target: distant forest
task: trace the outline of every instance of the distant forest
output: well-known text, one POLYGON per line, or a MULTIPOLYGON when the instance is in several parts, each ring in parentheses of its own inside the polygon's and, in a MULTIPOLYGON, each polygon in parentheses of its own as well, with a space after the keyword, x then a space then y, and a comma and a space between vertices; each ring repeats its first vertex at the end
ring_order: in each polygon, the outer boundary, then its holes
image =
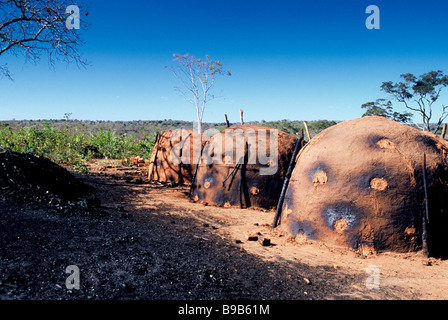
MULTIPOLYGON (((182 128, 193 129, 193 122, 178 120, 147 120, 125 121, 85 121, 66 119, 56 120, 22 120, 0 121, 0 152, 9 151, 46 157, 57 163, 71 165, 78 172, 88 172, 87 162, 94 159, 128 159, 135 156, 139 156, 149 159, 155 144, 156 132, 182 128)), ((254 124, 276 129, 299 136, 303 133, 307 139, 305 122, 298 120, 282 120, 278 121, 251 121, 246 124, 254 124)), ((306 122, 311 138, 323 130, 336 124, 336 121, 319 120, 306 122)), ((219 131, 226 128, 226 123, 203 123, 203 130, 213 128, 219 131)), ((231 122, 231 126, 240 124, 231 122)))
MULTIPOLYGON (((119 135, 125 134, 136 138, 140 138, 156 132, 161 132, 178 128, 193 129, 193 122, 189 121, 175 120, 145 120, 123 121, 110 121, 100 120, 96 121, 59 119, 55 120, 14 120, 0 121, 0 126, 16 129, 27 127, 36 127, 37 129, 44 128, 46 124, 55 129, 65 129, 71 131, 80 131, 95 134, 101 130, 105 131, 109 130, 119 135)), ((245 122, 248 124, 254 124, 268 127, 278 129, 291 134, 300 134, 302 129, 304 129, 304 125, 303 121, 297 120, 292 121, 288 120, 270 121, 262 121, 261 122, 255 121, 245 122)), ((314 135, 327 128, 337 123, 336 121, 320 120, 307 122, 308 127, 311 135, 314 135)), ((223 121, 222 123, 203 123, 203 130, 213 128, 220 130, 225 129, 226 125, 223 121)), ((231 127, 240 123, 230 123, 231 127)))

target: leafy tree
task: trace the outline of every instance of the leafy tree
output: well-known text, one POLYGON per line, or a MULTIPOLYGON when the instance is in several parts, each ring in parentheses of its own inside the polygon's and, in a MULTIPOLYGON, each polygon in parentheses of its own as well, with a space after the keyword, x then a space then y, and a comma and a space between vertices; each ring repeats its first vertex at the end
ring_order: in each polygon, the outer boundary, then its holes
POLYGON ((213 61, 207 54, 205 60, 200 59, 188 54, 181 55, 179 54, 173 54, 174 60, 179 63, 176 68, 171 68, 176 78, 179 79, 183 86, 183 88, 176 87, 177 90, 191 103, 196 107, 198 126, 197 131, 202 134, 202 121, 207 102, 208 102, 216 98, 211 91, 215 83, 216 77, 224 75, 231 75, 230 71, 224 71, 222 64, 219 60, 213 61))
POLYGON ((336 124, 336 122, 335 121, 323 120, 318 120, 316 121, 312 121, 308 123, 309 130, 314 132, 317 133, 318 133, 336 124))
MULTIPOLYGON (((443 88, 448 87, 448 76, 439 70, 440 71, 431 71, 423 74, 418 77, 409 73, 400 75, 404 81, 395 83, 391 81, 385 82, 381 85, 381 89, 387 93, 392 95, 396 100, 403 103, 407 109, 411 110, 420 114, 423 121, 423 130, 430 131, 430 121, 433 115, 433 105, 438 99, 443 88)), ((442 105, 441 114, 436 124, 435 131, 436 133, 441 127, 443 122, 448 116, 448 106, 442 105)))
MULTIPOLYGON (((24 55, 27 61, 37 62, 40 58, 41 54, 46 53, 49 58, 49 63, 52 67, 56 61, 75 62, 79 65, 85 66, 87 62, 81 58, 78 49, 83 42, 80 38, 78 30, 67 27, 67 20, 70 14, 66 10, 70 9, 73 2, 69 0, 0 0, 0 58, 3 58, 6 52, 16 56, 20 54, 24 55)), ((10 79, 13 79, 7 64, 0 64, 0 74, 10 79)), ((88 8, 83 4, 83 10, 88 8)), ((82 11, 83 14, 87 15, 86 11, 82 11)))
POLYGON ((368 102, 362 105, 361 108, 367 109, 365 113, 361 116, 374 116, 372 115, 382 116, 399 122, 406 123, 410 121, 412 117, 412 114, 408 112, 401 113, 394 111, 392 107, 392 103, 390 100, 382 99, 378 99, 374 102, 368 102))

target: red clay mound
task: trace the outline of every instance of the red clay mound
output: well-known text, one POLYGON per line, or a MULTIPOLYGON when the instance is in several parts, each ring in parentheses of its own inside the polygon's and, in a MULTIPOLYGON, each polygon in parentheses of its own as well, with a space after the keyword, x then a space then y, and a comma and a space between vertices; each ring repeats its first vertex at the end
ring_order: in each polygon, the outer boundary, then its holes
POLYGON ((190 130, 183 129, 175 130, 169 130, 164 132, 157 136, 155 144, 149 164, 149 180, 161 182, 183 183, 190 184, 195 166, 195 164, 198 160, 202 143, 202 136, 190 130))
POLYGON ((364 117, 364 118, 346 121, 323 131, 315 137, 301 150, 286 194, 281 223, 289 232, 302 238, 320 240, 339 245, 347 245, 356 249, 375 251, 394 251, 399 252, 416 251, 422 249, 426 200, 425 202, 423 159, 426 154, 425 174, 428 196, 429 216, 427 220, 427 246, 431 255, 439 256, 448 254, 448 238, 445 234, 448 220, 448 170, 447 163, 448 143, 432 133, 423 132, 406 125, 381 117, 364 117))
MULTIPOLYGON (((286 172, 296 144, 299 139, 287 133, 265 127, 253 125, 243 125, 229 128, 212 137, 205 147, 202 155, 201 162, 198 168, 196 178, 192 186, 192 199, 227 207, 232 206, 249 207, 271 209, 276 206, 286 172)), ((303 139, 300 139, 300 147, 303 146, 303 139)))

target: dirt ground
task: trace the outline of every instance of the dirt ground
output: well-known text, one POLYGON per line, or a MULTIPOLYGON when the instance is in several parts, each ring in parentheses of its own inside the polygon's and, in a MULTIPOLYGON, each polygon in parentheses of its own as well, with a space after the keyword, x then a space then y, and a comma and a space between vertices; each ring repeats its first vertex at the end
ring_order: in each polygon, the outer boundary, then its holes
POLYGON ((41 207, 6 200, 0 201, 0 300, 31 299, 57 300, 74 299, 132 299, 195 300, 274 299, 278 300, 391 299, 448 299, 448 261, 424 257, 421 253, 385 253, 365 256, 349 249, 326 245, 320 242, 301 242, 289 236, 280 229, 271 229, 274 212, 234 208, 224 208, 192 202, 187 198, 188 186, 170 186, 147 182, 147 168, 123 167, 119 162, 102 160, 92 164, 90 174, 74 174, 81 180, 95 188, 101 201, 101 209, 91 214, 53 212, 41 207), (78 266, 80 277, 79 289, 68 289, 66 267, 72 265, 78 266), (270 240, 270 245, 264 246, 258 241, 248 241, 248 235, 270 240), (372 282, 373 270, 378 272, 377 282, 372 282))

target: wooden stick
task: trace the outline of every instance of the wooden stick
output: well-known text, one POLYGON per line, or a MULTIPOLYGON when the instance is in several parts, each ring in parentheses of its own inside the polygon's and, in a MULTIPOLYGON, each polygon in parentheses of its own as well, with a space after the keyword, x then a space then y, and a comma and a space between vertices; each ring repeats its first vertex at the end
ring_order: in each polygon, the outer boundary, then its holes
POLYGON ((444 139, 445 139, 445 135, 447 130, 447 124, 445 124, 444 123, 443 128, 441 135, 441 138, 444 139))
POLYGON ((241 125, 244 125, 243 116, 243 111, 244 110, 240 109, 240 119, 241 125))
POLYGON ((205 146, 207 142, 208 141, 204 141, 201 147, 200 153, 195 169, 192 179, 191 184, 188 195, 188 198, 190 198, 193 190, 195 181, 197 176, 198 168, 201 161, 202 154, 205 146))
POLYGON ((156 135, 155 142, 152 153, 148 170, 148 177, 150 182, 152 181, 153 175, 154 162, 156 161, 156 157, 158 152, 158 148, 159 132, 157 131, 156 135))
POLYGON ((308 127, 306 121, 303 121, 305 128, 307 134, 308 140, 311 140, 311 138, 308 127))
POLYGON ((425 214, 423 215, 422 222, 422 246, 423 252, 427 257, 429 254, 427 243, 427 235, 429 220, 429 214, 428 193, 427 189, 426 172, 426 153, 424 153, 423 156, 423 164, 422 168, 423 178, 423 185, 425 197, 425 214))
POLYGON ((243 162, 240 167, 240 175, 239 188, 240 208, 247 208, 251 206, 250 202, 250 198, 247 185, 246 174, 246 168, 248 161, 248 155, 249 149, 247 140, 245 138, 246 142, 245 143, 244 158, 243 162), (243 204, 243 198, 244 200, 244 207, 243 204))
POLYGON ((229 120, 228 119, 227 114, 224 114, 225 118, 225 120, 227 128, 231 127, 230 126, 229 120))
POLYGON ((428 194, 426 177, 426 153, 424 153, 423 156, 423 184, 425 195, 425 203, 426 217, 428 224, 429 222, 429 213, 428 194))
POLYGON ((304 138, 304 131, 302 127, 300 134, 299 132, 295 132, 297 133, 295 134, 298 138, 302 137, 300 138, 304 138))
POLYGON ((292 171, 295 165, 297 155, 299 150, 299 146, 301 146, 303 141, 303 137, 298 139, 296 143, 292 157, 290 161, 281 192, 278 204, 277 205, 276 211, 272 227, 273 228, 277 227, 277 225, 279 225, 280 218, 281 216, 284 199, 289 182, 290 178, 292 174, 292 171))
POLYGON ((229 179, 232 174, 233 176, 229 185, 228 190, 230 190, 230 187, 232 183, 235 171, 237 171, 239 168, 241 164, 239 162, 231 171, 228 175, 223 181, 222 184, 223 188, 225 188, 225 184, 228 179, 229 179))

